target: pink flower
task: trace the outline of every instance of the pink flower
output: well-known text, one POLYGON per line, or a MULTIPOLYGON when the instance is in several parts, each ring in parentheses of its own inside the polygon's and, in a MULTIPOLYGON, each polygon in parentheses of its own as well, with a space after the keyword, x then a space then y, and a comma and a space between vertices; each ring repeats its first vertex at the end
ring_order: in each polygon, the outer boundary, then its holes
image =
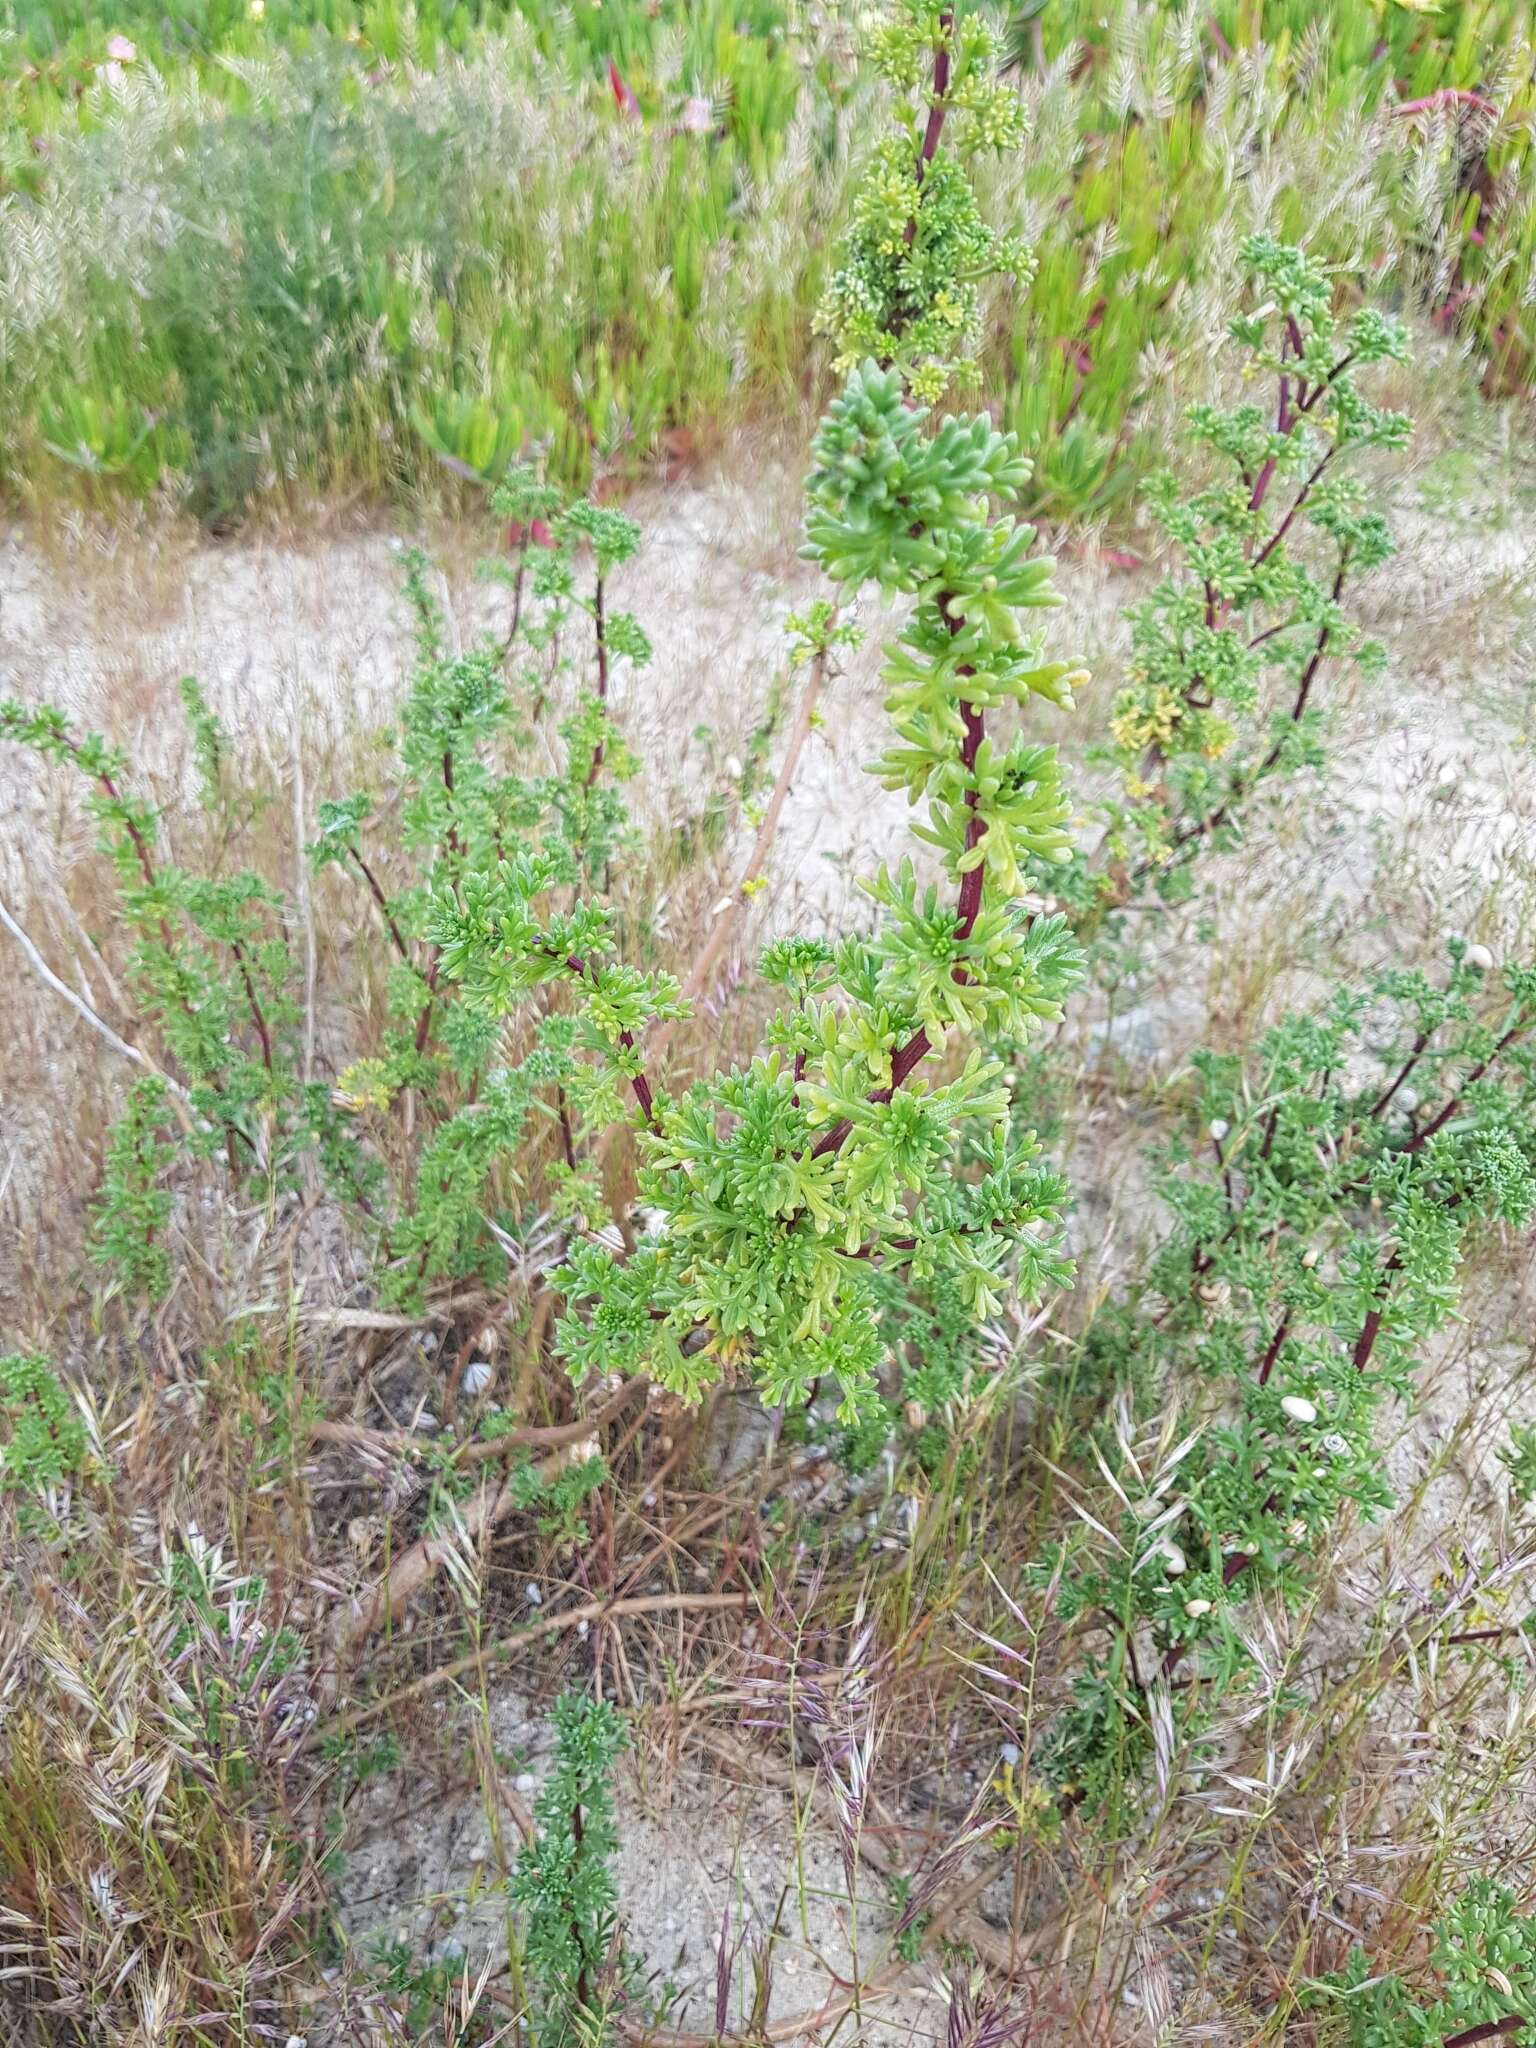
POLYGON ((686 101, 682 112, 680 125, 685 132, 696 134, 705 134, 713 127, 713 112, 710 100, 694 95, 686 101))
POLYGON ((137 59, 137 46, 128 38, 120 33, 114 33, 108 40, 106 47, 108 57, 115 62, 121 64, 131 64, 137 59))

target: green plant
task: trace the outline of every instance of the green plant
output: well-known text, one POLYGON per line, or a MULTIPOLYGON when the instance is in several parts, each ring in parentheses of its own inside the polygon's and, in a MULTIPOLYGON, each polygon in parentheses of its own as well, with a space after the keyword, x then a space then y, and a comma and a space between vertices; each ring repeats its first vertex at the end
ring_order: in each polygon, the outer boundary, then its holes
MULTIPOLYGON (((1073 677, 1022 635, 1018 612, 1051 603, 1050 563, 1029 558, 1032 530, 989 508, 1016 495, 1025 473, 1014 443, 983 418, 930 421, 914 394, 936 392, 964 358, 976 312, 973 275, 1017 255, 994 244, 944 129, 953 116, 989 145, 1006 146, 1017 136, 1017 105, 993 82, 994 40, 980 21, 917 5, 900 7, 876 38, 875 59, 904 93, 931 64, 933 81, 916 106, 900 104, 897 142, 875 159, 824 314, 846 357, 881 350, 852 370, 817 434, 808 489, 807 552, 845 593, 871 583, 917 602, 883 669, 896 740, 872 771, 930 813, 916 835, 935 850, 948 890, 920 880, 911 860, 867 885, 884 918, 870 939, 779 941, 763 955, 762 974, 791 998, 768 1026, 768 1051, 747 1069, 698 1084, 677 1104, 653 1090, 638 1053, 648 1019, 673 1014, 673 987, 611 967, 602 920, 542 927, 525 910, 528 881, 515 875, 470 927, 449 918, 453 958, 517 962, 528 985, 557 975, 592 984, 586 1007, 641 1106, 642 1194, 657 1221, 628 1257, 577 1245, 559 1279, 573 1305, 561 1323, 561 1347, 574 1372, 643 1369, 688 1395, 740 1360, 772 1403, 800 1402, 826 1376, 840 1384, 845 1421, 870 1410, 882 1351, 873 1268, 904 1269, 919 1285, 947 1271, 979 1319, 995 1305, 1010 1263, 1027 1291, 1065 1272, 1051 1229, 1063 1191, 1014 1124, 999 1066, 971 1053, 956 1078, 926 1085, 918 1070, 956 1037, 996 1028, 1023 1034, 1058 1011, 1079 967, 1064 920, 1024 912, 1022 861, 1066 858, 1066 805, 1054 751, 988 733, 988 716, 1036 695, 1065 704, 1073 677), (977 1132, 971 1176, 951 1177, 956 1127, 977 1132)), ((832 627, 825 611, 802 623, 812 653, 823 651, 832 627)))
MULTIPOLYGON (((170 1283, 163 1238, 170 1203, 159 1183, 173 1152, 160 1136, 174 1098, 188 1155, 202 1158, 221 1148, 235 1181, 285 1181, 299 1152, 315 1143, 366 1206, 366 1169, 337 1121, 324 1088, 301 1080, 298 1061, 299 984, 283 926, 281 898, 255 873, 201 874, 162 858, 154 807, 129 792, 127 760, 96 734, 77 735, 61 712, 0 702, 0 735, 82 774, 103 850, 113 869, 121 917, 133 943, 126 970, 143 1019, 156 1032, 173 1075, 138 1082, 123 1120, 108 1140, 106 1180, 99 1207, 98 1250, 134 1285, 156 1296, 170 1283)), ((194 738, 207 770, 214 729, 194 713, 194 738)))
MULTIPOLYGON (((613 668, 650 659, 644 632, 608 599, 609 579, 639 544, 634 522, 519 465, 494 501, 515 535, 508 641, 450 654, 421 557, 406 566, 418 657, 391 746, 399 841, 380 853, 371 791, 323 803, 314 857, 365 893, 392 959, 383 1034, 327 1088, 304 1074, 301 995, 284 900, 255 873, 200 874, 162 859, 154 810, 129 794, 122 756, 53 711, 0 706, 0 732, 84 773, 135 947, 128 973, 168 1067, 166 1083, 141 1083, 111 1144, 101 1249, 142 1292, 164 1292, 168 1104, 183 1106, 191 1157, 221 1149, 237 1183, 286 1188, 310 1160, 371 1243, 386 1304, 416 1306, 434 1284, 501 1278, 517 1245, 534 1119, 551 1119, 561 1152, 540 1176, 569 1232, 558 1343, 572 1373, 645 1370, 690 1397, 740 1363, 774 1404, 800 1400, 825 1376, 841 1386, 845 1421, 878 1408, 882 1294, 896 1273, 985 1319, 1014 1282, 1031 1292, 1066 1273, 1056 1226, 1064 1188, 1020 1127, 1000 1063, 953 1047, 988 1033, 1019 1043, 1059 1009, 1080 968, 1066 920, 1025 907, 1026 868, 1068 859, 1067 806, 1054 750, 1001 732, 1002 714, 1035 696, 1065 707, 1075 676, 1024 633, 1021 614, 1054 604, 1050 561, 1032 556, 1033 530, 1004 511, 1028 475, 1014 441, 982 417, 932 419, 916 394, 935 394, 970 358, 984 276, 1023 259, 985 226, 956 143, 1002 150, 1018 139, 1019 102, 994 76, 996 41, 979 17, 904 5, 875 36, 875 58, 898 91, 896 136, 873 163, 824 312, 852 369, 816 435, 805 546, 844 597, 870 585, 916 602, 883 667, 893 739, 872 772, 927 813, 915 830, 936 880, 907 860, 866 884, 880 922, 834 947, 810 937, 771 945, 761 971, 783 995, 760 1058, 673 1097, 646 1068, 646 1034, 685 1013, 674 978, 624 957, 620 913, 637 851, 617 784, 635 768, 609 713, 613 668), (633 1120, 647 1226, 621 1255, 581 1231, 606 1205, 594 1168, 601 1133, 633 1120), (516 765, 557 690, 569 699, 578 624, 591 660, 561 723, 559 766, 531 775, 516 765)), ((185 694, 208 805, 224 838, 238 824, 223 740, 195 689, 185 694)), ((850 630, 824 600, 793 623, 803 657, 825 663, 850 630)))
POLYGON ((165 1239, 173 1202, 166 1180, 176 1157, 176 1148, 163 1134, 170 1120, 170 1099, 164 1079, 151 1075, 133 1084, 125 1110, 107 1135, 102 1191, 98 1197, 94 1254, 131 1291, 157 1302, 168 1293, 171 1282, 170 1252, 165 1239))
POLYGON ((1250 1056, 1198 1054, 1188 1127, 1163 1160, 1162 1193, 1175 1221, 1140 1281, 1090 1327, 1083 1370, 1146 1416, 1150 1442, 1126 1420, 1096 1431, 1114 1502, 1039 1567, 1042 1580, 1060 1575, 1058 1609, 1085 1641, 1108 1636, 1079 1667, 1073 1703, 1046 1737, 1044 1767, 1072 1801, 1117 1826, 1125 1777, 1150 1750, 1161 1697, 1189 1733, 1252 1675, 1240 1612, 1263 1589, 1300 1602, 1340 1517, 1351 1507, 1372 1517, 1392 1504, 1375 1429, 1384 1402, 1411 1402, 1425 1341, 1455 1310, 1464 1244, 1479 1228, 1522 1226, 1536 1207, 1536 970, 1511 966, 1495 976, 1485 956, 1457 942, 1442 981, 1401 970, 1276 1027, 1250 1056))
POLYGON ((622 1976, 616 1889, 610 1863, 617 1846, 611 1795, 611 1771, 628 1738, 623 1720, 609 1703, 567 1691, 555 1701, 552 1713, 556 1744, 551 1770, 535 1804, 536 1833, 521 1853, 511 1879, 511 1897, 526 1909, 523 1962, 535 2000, 534 2031, 540 2048, 596 2039, 622 1976))
POLYGON ((45 1359, 20 1353, 0 1357, 0 1490, 27 1494, 65 1483, 80 1467, 87 1453, 84 1423, 69 1393, 45 1359))
POLYGON ((1519 1503, 1526 1504, 1536 1498, 1536 1425, 1516 1424, 1511 1427, 1508 1443, 1500 1449, 1499 1455, 1508 1470, 1512 1492, 1519 1503))
POLYGON ((1369 307, 1339 323, 1328 276, 1302 251, 1256 235, 1241 252, 1254 308, 1229 324, 1246 381, 1262 378, 1276 390, 1272 405, 1196 406, 1189 415, 1189 439, 1217 473, 1188 498, 1167 473, 1148 492, 1157 522, 1183 563, 1130 611, 1131 649, 1128 678, 1115 703, 1107 758, 1121 787, 1102 807, 1102 835, 1095 849, 1053 882, 1087 927, 1150 889, 1172 901, 1189 897, 1195 856, 1241 835, 1244 812, 1270 778, 1319 765, 1321 680, 1341 660, 1378 674, 1384 650, 1352 624, 1342 602, 1351 579, 1378 567, 1393 552, 1390 533, 1363 478, 1345 472, 1366 451, 1400 449, 1409 431, 1405 416, 1372 405, 1358 387, 1359 372, 1406 351, 1401 325, 1369 307))
POLYGON ((161 1299, 172 1278, 166 1241, 175 1168, 220 1153, 236 1186, 288 1189, 312 1163, 378 1254, 386 1299, 414 1303, 437 1281, 505 1270, 506 1257, 487 1195, 553 1094, 564 1140, 568 1208, 593 1198, 579 1174, 563 1084, 576 1070, 581 1031, 571 1016, 544 1016, 515 1063, 500 1063, 495 1019, 459 998, 432 928, 513 865, 574 896, 590 893, 634 847, 616 782, 635 768, 606 709, 610 678, 619 662, 644 665, 650 650, 634 618, 605 601, 607 580, 638 544, 638 529, 619 512, 561 494, 520 469, 497 498, 503 515, 523 519, 508 641, 450 655, 421 557, 407 561, 407 593, 416 619, 418 659, 392 741, 389 780, 401 797, 399 843, 380 852, 372 840, 370 792, 322 803, 314 864, 343 872, 365 895, 390 956, 385 1027, 375 1047, 343 1070, 335 1089, 305 1075, 302 984, 290 942, 291 908, 256 872, 230 871, 223 856, 261 811, 239 786, 225 737, 194 683, 182 684, 212 848, 209 873, 164 858, 158 813, 130 791, 124 756, 51 710, 0 704, 0 734, 83 774, 133 946, 125 972, 164 1069, 136 1082, 107 1142, 95 1251, 133 1293, 161 1299), (523 775, 505 757, 531 742, 532 721, 556 691, 568 697, 561 770, 523 775), (573 624, 586 615, 595 681, 570 695, 569 679, 586 665, 572 649, 573 624), (401 1154, 390 1125, 409 1101, 410 1142, 401 1154), (590 596, 576 587, 580 554, 595 564, 590 596))
POLYGON ((1497 2040, 1522 2044, 1536 2038, 1536 1929, 1510 1889, 1478 1876, 1435 1923, 1429 1961, 1435 1983, 1426 2003, 1398 1972, 1376 1974, 1365 1951, 1356 1948, 1345 1971, 1323 1978, 1303 1993, 1303 2004, 1343 2028, 1335 2038, 1350 2048, 1472 2048, 1473 2043, 1497 2040))

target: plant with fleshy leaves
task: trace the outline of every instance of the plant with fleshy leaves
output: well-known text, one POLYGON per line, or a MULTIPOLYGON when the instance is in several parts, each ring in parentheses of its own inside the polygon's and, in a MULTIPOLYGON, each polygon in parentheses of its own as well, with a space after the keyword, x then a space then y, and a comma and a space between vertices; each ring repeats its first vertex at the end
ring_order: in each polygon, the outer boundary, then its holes
MULTIPOLYGON (((989 81, 995 48, 980 20, 903 1, 876 40, 876 56, 899 90, 915 88, 921 51, 928 87, 898 114, 896 148, 876 156, 825 315, 852 367, 815 436, 804 546, 846 600, 869 586, 912 603, 882 669, 892 740, 870 772, 921 810, 925 873, 909 858, 863 885, 880 915, 873 931, 838 942, 789 938, 767 948, 761 972, 784 997, 750 1066, 703 1080, 677 1100, 653 1087, 641 1047, 650 1020, 677 1015, 676 985, 618 960, 611 916, 593 902, 554 916, 540 910, 548 878, 512 864, 478 880, 439 916, 446 971, 471 977, 476 999, 497 1012, 547 982, 573 989, 586 1036, 634 1096, 647 1231, 628 1252, 577 1241, 558 1280, 568 1299, 559 1342, 573 1373, 644 1371, 689 1397, 738 1364, 774 1404, 802 1400, 822 1381, 836 1382, 848 1421, 871 1409, 885 1355, 879 1284, 896 1270, 918 1288, 944 1276, 980 1320, 1016 1286, 1031 1293, 1066 1274, 1055 1225, 1064 1190, 1020 1125, 1002 1067, 965 1044, 988 1033, 1020 1039, 1059 1012, 1079 972, 1079 954, 1064 919, 1040 914, 1026 897, 1026 866, 1066 861, 1068 807, 1054 750, 1004 735, 1008 713, 1036 696, 1065 707, 1074 677, 1024 629, 1024 615, 1054 603, 1050 563, 1031 554, 1034 532, 1006 511, 1028 473, 1014 442, 983 417, 933 419, 918 397, 940 387, 966 345, 976 272, 1006 260, 981 228, 962 160, 945 144, 949 121, 984 144, 1007 144, 1018 131, 1010 95, 989 81), (961 1136, 971 1164, 954 1171, 961 1136)), ((802 651, 815 655, 837 628, 826 605, 799 621, 802 651)))
POLYGON ((1341 320, 1329 277, 1305 252, 1258 234, 1241 251, 1252 307, 1228 325, 1245 381, 1268 384, 1271 400, 1192 407, 1187 424, 1193 447, 1213 471, 1209 480, 1187 497, 1166 473, 1147 492, 1153 517, 1180 561, 1145 600, 1128 610, 1131 647, 1127 679, 1114 704, 1110 744, 1099 751, 1119 785, 1101 807, 1102 838, 1052 883, 1084 929, 1149 889, 1173 901, 1188 898, 1198 854, 1238 840, 1248 805, 1272 779, 1323 765, 1321 707, 1329 671, 1347 663, 1366 676, 1380 673, 1385 651, 1353 623, 1343 602, 1349 586, 1391 557, 1394 541, 1359 464, 1372 451, 1398 451, 1411 431, 1406 415, 1373 405, 1360 388, 1361 373, 1407 354, 1401 324, 1369 306, 1341 320))
POLYGON ((1119 1426, 1100 1425, 1098 1448, 1115 1497, 1039 1568, 1059 1578, 1058 1613, 1083 1633, 1086 1654, 1073 1702, 1046 1738, 1044 1768, 1075 1803, 1112 1813, 1129 1765, 1150 1749, 1159 1690, 1191 1730, 1252 1673, 1244 1636, 1244 1605, 1269 1588, 1298 1601, 1346 1509, 1374 1516, 1391 1505, 1376 1427, 1383 1404, 1412 1400, 1425 1342, 1455 1312, 1464 1242, 1477 1229, 1522 1226, 1536 1208, 1536 969, 1491 970, 1483 950, 1456 943, 1444 978, 1398 971, 1276 1027, 1250 1056, 1197 1054, 1190 1125, 1161 1162, 1160 1188, 1175 1223, 1131 1294, 1100 1315, 1088 1333, 1086 1364, 1097 1385, 1121 1389, 1119 1426))

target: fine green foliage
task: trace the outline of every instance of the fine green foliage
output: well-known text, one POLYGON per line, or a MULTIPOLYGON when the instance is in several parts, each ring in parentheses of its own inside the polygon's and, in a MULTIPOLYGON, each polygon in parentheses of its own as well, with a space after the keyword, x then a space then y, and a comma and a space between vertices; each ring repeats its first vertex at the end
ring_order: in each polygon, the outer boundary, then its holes
POLYGON ((1513 1891, 1479 1876, 1434 1925, 1429 1964, 1435 1982, 1421 1995, 1397 1973, 1376 1974, 1365 1951, 1355 1949, 1345 1970, 1323 1979, 1304 1994, 1304 2004, 1343 2029, 1325 2037, 1345 2048, 1456 2048, 1486 2039, 1525 2043, 1536 2040, 1536 1924, 1520 1911, 1513 1891))
POLYGON ((366 1122, 396 1114, 405 1095, 420 1090, 432 1117, 413 1174, 395 1190, 392 1215, 379 1217, 385 1296, 405 1304, 445 1277, 501 1272, 506 1255, 485 1218, 499 1175, 553 1099, 572 1169, 578 1126, 608 1122, 618 1109, 610 1078, 577 1055, 616 1044, 624 1026, 606 1030, 612 1005, 629 992, 599 967, 609 913, 590 904, 600 879, 627 848, 627 812, 615 784, 636 767, 608 713, 609 682, 619 662, 643 667, 651 651, 633 617, 607 604, 606 581, 638 544, 638 528, 620 513, 554 492, 532 472, 518 469, 497 494, 497 510, 520 525, 513 564, 497 566, 512 588, 513 619, 505 650, 486 643, 462 655, 449 654, 422 558, 409 562, 407 591, 417 622, 418 660, 397 730, 389 781, 402 791, 399 880, 386 887, 373 843, 376 800, 370 791, 323 805, 314 857, 364 890, 397 961, 390 980, 390 1022, 379 1049, 340 1076, 341 1099, 366 1122), (538 988, 560 980, 591 993, 585 1013, 542 1015, 521 1058, 501 1058, 500 1016, 538 988), (527 752, 543 709, 574 675, 578 685, 558 734, 564 749, 554 772, 524 774, 506 762, 527 752), (578 908, 552 915, 548 929, 536 933, 537 906, 558 892, 578 908), (578 556, 591 556, 591 582, 578 589, 578 556), (588 623, 579 656, 571 652, 583 615, 588 623), (529 956, 519 961, 513 918, 529 956))
MULTIPOLYGON (((88 783, 87 807, 98 823, 100 845, 113 870, 121 919, 133 942, 125 970, 143 1016, 159 1036, 167 1061, 178 1073, 188 1109, 187 1144, 200 1155, 222 1148, 233 1176, 259 1179, 288 1170, 296 1149, 333 1134, 325 1093, 296 1079, 297 975, 282 926, 280 898, 254 872, 201 875, 161 857, 155 808, 130 792, 126 758, 95 734, 77 735, 60 711, 0 702, 0 736, 74 767, 88 783)), ((135 1092, 121 1141, 109 1147, 109 1180, 103 1213, 103 1244, 123 1253, 141 1223, 147 1234, 133 1276, 156 1289, 167 1276, 151 1247, 165 1214, 153 1184, 164 1157, 151 1133, 163 1119, 166 1097, 152 1085, 135 1092)), ((206 757, 208 734, 203 728, 196 743, 206 757)))
POLYGON ((1175 1223, 1137 1287, 1089 1331, 1086 1368, 1156 1418, 1156 1449, 1135 1453, 1127 1436, 1104 1431, 1099 1451, 1116 1488, 1114 1526, 1084 1527, 1040 1573, 1061 1572, 1059 1610, 1089 1637, 1110 1635, 1081 1668, 1074 1704, 1048 1735, 1045 1760, 1054 1782, 1112 1826, 1124 1772, 1152 1743, 1157 1694, 1183 1666, 1196 1681, 1175 1695, 1189 1724, 1244 1683, 1252 1665, 1240 1622, 1243 1604, 1269 1587, 1297 1603, 1345 1510, 1376 1516, 1391 1505, 1376 1430, 1383 1403, 1411 1401, 1426 1340, 1454 1313, 1465 1242, 1480 1227, 1522 1227, 1536 1207, 1536 971, 1511 968, 1496 976, 1457 943, 1443 979, 1394 971, 1362 991, 1342 991, 1322 1014, 1294 1016, 1268 1034, 1250 1057, 1199 1055, 1190 1133, 1168 1155, 1161 1188, 1175 1223))
MULTIPOLYGON (((563 1199, 574 1208, 593 1198, 575 1173, 576 1124, 618 1114, 613 1078, 580 1062, 582 1050, 617 1045, 623 1027, 607 1028, 611 1005, 637 1002, 624 969, 590 978, 591 1012, 540 1017, 516 1060, 501 1058, 495 1004, 510 988, 507 963, 471 943, 478 906, 514 884, 582 899, 634 848, 618 783, 636 766, 608 714, 608 687, 620 664, 643 667, 651 651, 635 619, 606 602, 606 580, 635 551, 639 528, 618 511, 561 494, 520 468, 497 495, 498 510, 521 523, 512 561, 494 565, 512 593, 508 638, 451 654, 421 556, 407 558, 406 596, 416 623, 416 663, 381 772, 400 817, 381 850, 372 823, 380 801, 369 789, 320 803, 314 866, 339 872, 360 893, 388 955, 384 1028, 366 1055, 344 1066, 334 1087, 305 1074, 302 977, 291 941, 292 906, 254 872, 229 872, 223 856, 260 810, 238 783, 225 737, 194 681, 181 685, 204 808, 215 842, 211 873, 166 859, 157 810, 132 792, 124 756, 53 709, 0 703, 0 735, 83 775, 132 949, 123 971, 164 1069, 137 1082, 107 1140, 94 1252, 131 1292, 156 1301, 170 1286, 167 1240, 174 1164, 220 1156, 237 1187, 291 1190, 312 1167, 355 1222, 378 1263, 380 1290, 391 1305, 414 1304, 438 1281, 501 1274, 507 1265, 495 1195, 532 1125, 557 1103, 572 1177, 563 1199), (525 775, 512 765, 557 694, 564 706, 559 767, 525 775), (410 1102, 411 1147, 400 1165, 390 1128, 410 1102)), ((561 925, 585 944, 609 914, 586 910, 561 925)), ((563 955, 516 985, 530 991, 550 972, 582 980, 563 955)))
POLYGON ((1393 539, 1357 463, 1368 450, 1400 450, 1410 430, 1405 416, 1373 405, 1360 389, 1360 372, 1406 354, 1402 326, 1369 306, 1342 323, 1335 315, 1333 282, 1306 253, 1262 235, 1249 239, 1241 253, 1252 310, 1229 323, 1244 382, 1267 384, 1274 396, 1227 407, 1196 405, 1187 419, 1189 440, 1215 474, 1190 496, 1165 472, 1148 490, 1151 508, 1180 565, 1127 614, 1132 639, 1127 679, 1116 700, 1106 756, 1121 787, 1103 806, 1100 842, 1060 880, 1060 891, 1088 921, 1154 887, 1166 899, 1188 898, 1195 856, 1240 834, 1244 809, 1271 778, 1320 764, 1321 681, 1342 662, 1376 675, 1385 654, 1350 621, 1343 600, 1351 580, 1380 566, 1393 553, 1393 539))
POLYGON ((0 1358, 0 1489, 28 1493, 65 1483, 79 1468, 86 1454, 85 1429, 75 1404, 46 1359, 15 1352, 0 1358))
POLYGON ((610 1863, 617 1846, 611 1794, 611 1770, 629 1740, 623 1719, 607 1702, 569 1691, 556 1700, 551 1713, 556 1743, 553 1764, 535 1805, 536 1834, 519 1856, 510 1884, 511 1895, 526 1911, 522 1961, 534 1994, 533 2031, 538 2048, 560 2048, 597 2037, 621 1971, 616 1887, 610 1863))
POLYGON ((125 1110, 108 1134, 101 1194, 98 1199, 93 1254, 99 1263, 112 1269, 129 1290, 155 1302, 167 1295, 171 1282, 170 1253, 164 1239, 173 1201, 165 1179, 176 1157, 176 1147, 163 1135, 169 1118, 169 1096, 163 1078, 151 1076, 134 1083, 125 1110))

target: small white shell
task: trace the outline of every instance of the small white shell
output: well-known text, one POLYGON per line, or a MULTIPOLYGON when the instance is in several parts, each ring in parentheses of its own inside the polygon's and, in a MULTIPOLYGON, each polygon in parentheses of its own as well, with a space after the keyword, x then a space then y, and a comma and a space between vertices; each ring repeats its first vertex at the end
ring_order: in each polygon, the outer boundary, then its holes
POLYGON ((541 1590, 536 1584, 529 1582, 525 1587, 525 1599, 530 1606, 538 1607, 543 1605, 543 1595, 541 1590))
POLYGON ((1185 1603, 1184 1612, 1190 1619, 1200 1618, 1212 1612, 1212 1603, 1207 1599, 1195 1598, 1185 1603))
POLYGON ((1162 1547, 1166 1571, 1171 1576, 1181 1576, 1187 1568, 1186 1555, 1178 1544, 1168 1541, 1162 1547))
POLYGON ((1214 1142, 1219 1143, 1229 1135, 1230 1125, 1226 1119, 1217 1118, 1212 1120, 1208 1126, 1209 1136, 1214 1142))
POLYGON ((462 1384, 464 1393, 471 1399, 477 1398, 491 1386, 495 1377, 495 1369, 489 1361, 478 1358, 471 1361, 465 1369, 462 1384))
POLYGON ((1304 1425, 1316 1422, 1318 1412, 1315 1405, 1304 1397, 1293 1395, 1283 1396, 1280 1404, 1282 1412, 1292 1421, 1304 1425))
POLYGON ((1480 942, 1467 946, 1463 957, 1466 965, 1483 972, 1489 972, 1494 966, 1494 958, 1489 948, 1480 942))

